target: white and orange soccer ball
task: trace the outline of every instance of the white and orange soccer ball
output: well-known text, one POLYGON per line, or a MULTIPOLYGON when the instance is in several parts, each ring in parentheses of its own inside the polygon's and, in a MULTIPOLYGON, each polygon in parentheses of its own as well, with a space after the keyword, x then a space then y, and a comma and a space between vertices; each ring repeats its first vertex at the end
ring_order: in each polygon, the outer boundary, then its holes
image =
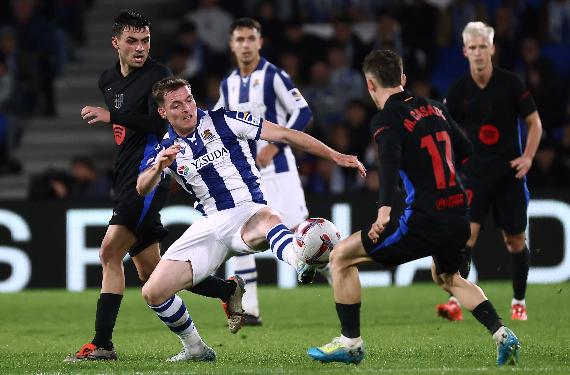
POLYGON ((295 250, 300 259, 308 264, 315 265, 322 265, 328 263, 331 252, 333 248, 340 240, 340 233, 333 223, 323 218, 310 218, 299 225, 295 233, 295 250))

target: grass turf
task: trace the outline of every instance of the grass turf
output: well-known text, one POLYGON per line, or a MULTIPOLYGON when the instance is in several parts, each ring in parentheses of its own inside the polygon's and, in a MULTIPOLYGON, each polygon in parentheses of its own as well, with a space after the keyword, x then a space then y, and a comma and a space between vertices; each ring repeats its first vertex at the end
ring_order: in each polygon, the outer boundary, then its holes
POLYGON ((531 285, 528 292, 529 322, 509 322, 511 286, 506 283, 483 283, 482 286, 500 314, 520 338, 523 346, 520 365, 515 368, 497 368, 494 364, 496 355, 494 342, 484 328, 468 313, 464 312, 465 321, 452 323, 435 317, 434 305, 445 300, 446 295, 431 284, 416 284, 410 287, 370 288, 363 290, 362 333, 367 345, 365 360, 359 366, 339 364, 320 364, 309 359, 305 353, 307 347, 326 343, 340 332, 330 288, 323 286, 310 286, 287 290, 265 287, 259 288, 263 321, 263 327, 245 327, 237 335, 231 335, 224 326, 225 318, 217 301, 193 295, 187 292, 181 293, 203 338, 218 354, 217 362, 211 363, 166 363, 164 359, 178 352, 181 344, 144 304, 138 289, 129 289, 126 293, 116 326, 114 341, 119 357, 119 361, 108 363, 91 362, 63 363, 65 355, 76 350, 91 338, 98 290, 76 293, 53 290, 41 290, 12 294, 0 294, 0 374, 177 374, 187 373, 210 374, 328 374, 369 373, 410 374, 486 374, 511 372, 529 374, 570 374, 570 326, 568 322, 570 283, 550 285, 531 285))

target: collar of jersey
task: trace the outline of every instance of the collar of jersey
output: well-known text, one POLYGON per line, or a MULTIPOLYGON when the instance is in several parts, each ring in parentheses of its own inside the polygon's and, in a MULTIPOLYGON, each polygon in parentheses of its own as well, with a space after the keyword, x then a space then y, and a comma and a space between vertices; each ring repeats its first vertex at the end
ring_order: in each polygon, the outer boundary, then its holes
MULTIPOLYGON (((250 75, 250 77, 252 73, 259 70, 262 70, 265 65, 266 62, 267 64, 267 60, 264 57, 260 56, 260 60, 258 64, 254 70, 250 75)), ((239 68, 237 68, 234 72, 236 75, 240 76, 239 68)))
POLYGON ((386 104, 389 102, 394 101, 404 101, 406 98, 414 96, 407 90, 405 89, 401 92, 393 94, 387 99, 386 104))
POLYGON ((206 111, 204 111, 199 108, 197 108, 197 120, 195 130, 187 136, 185 137, 179 135, 170 123, 168 129, 169 137, 173 140, 177 138, 181 138, 185 140, 185 141, 189 141, 190 138, 197 133, 198 128, 202 119, 206 114, 206 111))

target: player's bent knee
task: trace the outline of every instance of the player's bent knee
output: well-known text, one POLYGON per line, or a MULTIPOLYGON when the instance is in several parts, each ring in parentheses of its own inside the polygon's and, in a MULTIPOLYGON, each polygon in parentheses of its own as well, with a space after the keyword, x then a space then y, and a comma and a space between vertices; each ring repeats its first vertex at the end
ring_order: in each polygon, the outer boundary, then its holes
POLYGON ((330 255, 329 262, 331 268, 338 269, 346 268, 349 259, 348 254, 349 249, 345 241, 341 241, 336 245, 330 255))
POLYGON ((512 253, 517 253, 522 251, 525 247, 525 237, 524 232, 523 234, 517 235, 509 235, 505 236, 505 244, 507 248, 508 251, 512 253))
POLYGON ((102 246, 100 250, 99 251, 99 258, 102 265, 115 264, 121 264, 123 260, 124 256, 123 256, 116 251, 112 248, 108 246, 102 246))
POLYGON ((148 305, 159 305, 163 302, 168 298, 161 295, 156 288, 154 288, 152 284, 147 284, 143 285, 142 291, 142 295, 148 305))

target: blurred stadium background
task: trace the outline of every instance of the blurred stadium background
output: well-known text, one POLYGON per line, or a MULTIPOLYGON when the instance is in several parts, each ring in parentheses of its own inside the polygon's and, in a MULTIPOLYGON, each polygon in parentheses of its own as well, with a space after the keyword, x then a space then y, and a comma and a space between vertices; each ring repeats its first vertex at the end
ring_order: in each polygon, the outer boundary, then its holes
MULTIPOLYGON (((199 107, 210 108, 218 98, 218 83, 233 65, 227 46, 229 24, 237 17, 250 16, 261 21, 265 41, 262 55, 287 71, 308 101, 315 116, 308 132, 343 152, 354 154, 366 163, 370 175, 364 180, 325 161, 298 154, 298 161, 311 215, 331 218, 345 235, 365 225, 373 218, 378 182, 375 167, 375 150, 371 147, 368 125, 374 110, 359 70, 363 57, 373 48, 392 48, 403 56, 410 91, 442 101, 450 84, 469 69, 461 50, 461 31, 467 22, 482 19, 495 27, 496 65, 515 71, 524 79, 537 103, 546 133, 528 177, 531 196, 529 236, 533 259, 530 283, 564 282, 570 279, 570 93, 570 0, 430 0, 420 1, 362 0, 298 0, 292 1, 232 0, 8 0, 0 2, 0 291, 17 291, 27 288, 58 287, 79 290, 100 285, 97 251, 110 214, 112 193, 109 188, 114 148, 113 135, 110 126, 88 126, 78 114, 84 105, 104 105, 97 83, 100 72, 117 60, 110 43, 112 19, 120 9, 134 8, 151 18, 151 55, 191 82, 199 107)), ((508 259, 497 231, 485 231, 475 254, 476 271, 470 277, 486 280, 508 278, 508 259)), ((362 275, 366 285, 405 285, 428 278, 425 260, 393 269, 372 268, 362 275)), ((196 217, 186 196, 174 187, 164 216, 172 231, 163 248, 196 217)), ((259 281, 287 287, 295 286, 294 275, 268 259, 261 259, 259 281)), ((128 267, 129 285, 137 285, 133 267, 128 267)))

